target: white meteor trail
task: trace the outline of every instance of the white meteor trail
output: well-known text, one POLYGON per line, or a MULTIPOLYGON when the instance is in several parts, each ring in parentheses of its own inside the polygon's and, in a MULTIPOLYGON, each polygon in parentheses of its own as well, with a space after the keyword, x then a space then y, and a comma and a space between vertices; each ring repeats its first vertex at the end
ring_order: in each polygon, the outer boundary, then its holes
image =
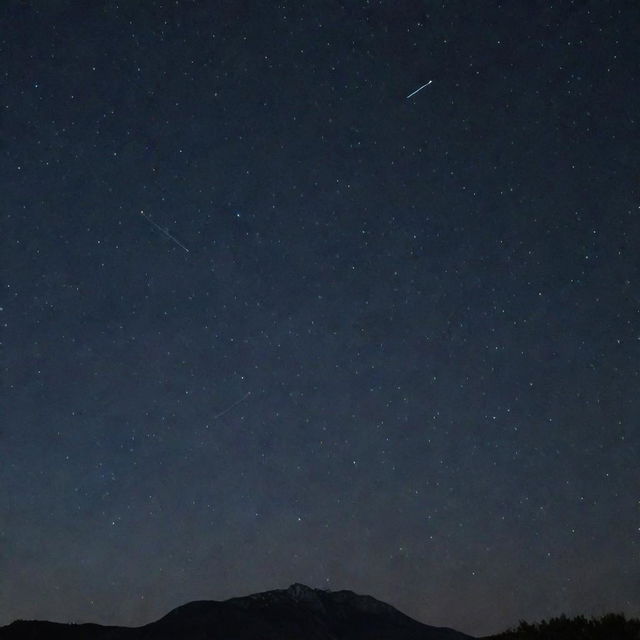
POLYGON ((173 241, 187 252, 189 252, 189 249, 181 243, 178 239, 173 236, 165 229, 161 227, 157 224, 141 210, 140 214, 150 223, 164 235, 173 241))
POLYGON ((251 391, 248 391, 243 397, 231 405, 226 409, 220 412, 213 417, 212 420, 215 420, 226 414, 245 400, 251 395, 251 391))
POLYGON ((432 83, 432 80, 429 80, 428 82, 417 89, 408 95, 406 98, 407 99, 411 98, 413 96, 423 89, 428 86, 432 83))

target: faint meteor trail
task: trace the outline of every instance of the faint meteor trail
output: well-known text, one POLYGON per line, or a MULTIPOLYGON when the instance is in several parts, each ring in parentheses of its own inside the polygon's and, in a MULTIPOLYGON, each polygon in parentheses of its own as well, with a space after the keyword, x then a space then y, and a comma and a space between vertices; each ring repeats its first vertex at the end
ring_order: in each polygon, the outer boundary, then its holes
POLYGON ((173 241, 187 252, 189 252, 189 249, 181 243, 178 239, 173 236, 165 229, 161 227, 157 224, 141 210, 140 214, 150 223, 164 235, 173 241))
POLYGON ((432 80, 429 80, 429 81, 411 93, 407 96, 406 95, 406 99, 408 99, 410 98, 426 87, 430 85, 432 82, 432 80))
POLYGON ((215 415, 212 419, 212 420, 216 420, 230 411, 244 401, 251 393, 251 391, 248 391, 243 397, 231 405, 226 409, 215 415))

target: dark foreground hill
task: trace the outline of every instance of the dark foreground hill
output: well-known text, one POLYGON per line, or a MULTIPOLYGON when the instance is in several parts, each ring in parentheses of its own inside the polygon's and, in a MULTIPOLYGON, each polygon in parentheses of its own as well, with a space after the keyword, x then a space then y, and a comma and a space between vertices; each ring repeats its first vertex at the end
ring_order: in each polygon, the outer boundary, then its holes
POLYGON ((92 624, 71 625, 37 621, 18 621, 0 628, 0 640, 304 640, 469 640, 471 636, 446 628, 432 627, 415 621, 389 605, 368 596, 361 596, 349 591, 323 591, 295 584, 285 590, 276 590, 224 601, 197 601, 179 607, 157 621, 141 627, 108 627, 92 624))

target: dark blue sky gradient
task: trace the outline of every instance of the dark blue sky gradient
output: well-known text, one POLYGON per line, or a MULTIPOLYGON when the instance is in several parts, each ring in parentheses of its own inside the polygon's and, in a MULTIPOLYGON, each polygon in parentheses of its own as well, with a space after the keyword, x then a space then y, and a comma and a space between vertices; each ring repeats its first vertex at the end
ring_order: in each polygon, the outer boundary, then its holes
POLYGON ((3 71, 0 130, 3 230, 4 416, 0 430, 0 625, 21 617, 141 625, 192 599, 221 599, 296 583, 372 594, 427 624, 451 626, 475 635, 497 632, 523 618, 614 611, 640 616, 638 458, 640 454, 639 72, 638 2, 283 2, 6 2, 0 8, 3 71), (408 100, 406 96, 431 79, 433 83, 408 100))

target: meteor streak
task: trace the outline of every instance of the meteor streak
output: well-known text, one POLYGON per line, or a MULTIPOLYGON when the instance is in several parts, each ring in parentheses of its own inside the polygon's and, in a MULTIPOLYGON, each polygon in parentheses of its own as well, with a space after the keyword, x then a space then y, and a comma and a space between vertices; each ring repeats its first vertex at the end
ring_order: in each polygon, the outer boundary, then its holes
POLYGON ((182 248, 187 252, 189 252, 189 249, 181 243, 178 239, 173 236, 165 229, 161 227, 153 221, 150 217, 145 214, 143 210, 141 210, 140 213, 144 218, 164 235, 170 239, 182 248))
POLYGON ((432 80, 429 80, 428 82, 417 89, 411 93, 406 97, 407 99, 410 98, 426 87, 432 83, 432 80))

